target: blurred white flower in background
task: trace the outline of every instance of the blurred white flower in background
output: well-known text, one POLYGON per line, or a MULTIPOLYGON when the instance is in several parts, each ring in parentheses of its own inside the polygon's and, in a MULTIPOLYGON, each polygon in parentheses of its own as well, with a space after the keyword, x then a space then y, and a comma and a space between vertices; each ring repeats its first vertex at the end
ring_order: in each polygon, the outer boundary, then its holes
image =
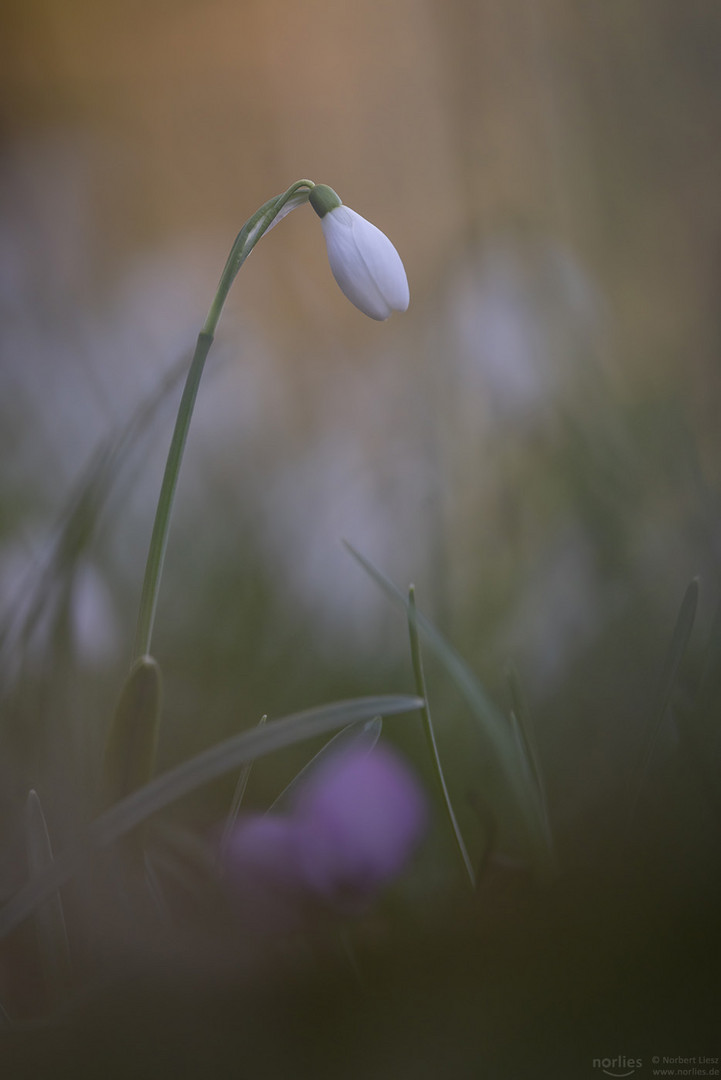
POLYGON ((602 302, 581 264, 552 238, 536 237, 518 239, 506 234, 487 241, 482 248, 472 251, 452 276, 448 294, 449 331, 455 342, 456 366, 466 390, 477 390, 485 399, 484 413, 490 420, 517 421, 532 425, 545 418, 559 397, 574 390, 583 376, 588 356, 597 350, 602 323, 602 302))
POLYGON ((41 546, 35 548, 12 541, 0 549, 0 654, 4 672, 12 682, 26 665, 40 670, 61 643, 64 649, 69 647, 80 664, 100 666, 114 662, 123 642, 116 607, 108 584, 97 565, 82 553, 69 567, 55 566, 40 554, 41 546))
MULTIPOLYGON (((322 642, 334 650, 352 644, 355 650, 376 646, 387 615, 394 612, 375 584, 359 569, 341 543, 345 538, 387 572, 405 582, 412 570, 416 580, 424 578, 423 569, 428 559, 429 531, 423 524, 428 515, 429 477, 423 461, 415 458, 412 445, 404 447, 399 439, 392 451, 389 432, 381 437, 388 454, 380 458, 350 424, 326 428, 315 443, 277 469, 266 492, 259 518, 264 534, 264 549, 278 581, 282 581, 295 601, 307 613, 317 645, 322 642)), ((393 623, 395 644, 403 651, 406 642, 393 623)))
POLYGON ((569 664, 593 646, 608 621, 617 615, 624 601, 624 594, 620 586, 612 587, 598 565, 593 539, 579 523, 570 518, 559 522, 556 529, 537 552, 532 572, 524 579, 498 630, 495 648, 500 664, 510 655, 536 693, 549 693, 561 685, 569 664))
POLYGON ((71 626, 74 646, 79 657, 86 663, 99 665, 113 661, 123 645, 123 641, 117 619, 113 599, 104 576, 96 565, 88 559, 80 559, 74 569, 70 604, 71 626))

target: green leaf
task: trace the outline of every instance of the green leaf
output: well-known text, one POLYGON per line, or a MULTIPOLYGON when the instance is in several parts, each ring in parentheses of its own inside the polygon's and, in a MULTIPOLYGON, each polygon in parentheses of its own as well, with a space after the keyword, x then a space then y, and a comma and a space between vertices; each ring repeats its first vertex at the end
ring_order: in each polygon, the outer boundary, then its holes
POLYGON ((329 740, 325 745, 296 775, 271 804, 267 812, 285 808, 292 800, 293 796, 313 771, 331 754, 354 745, 363 745, 368 752, 375 746, 382 732, 382 718, 377 716, 368 721, 346 727, 329 740))
MULTIPOLYGON (((250 761, 242 765, 229 812, 224 827, 220 845, 219 858, 221 852, 226 848, 227 842, 238 815, 251 773, 253 762, 250 761)), ((267 714, 264 714, 259 721, 259 727, 264 725, 267 721, 267 714)))
POLYGON ((216 745, 158 777, 142 788, 130 794, 91 823, 75 845, 60 854, 53 863, 38 873, 0 909, 0 939, 8 934, 82 866, 91 851, 107 847, 159 811, 203 785, 248 762, 334 729, 380 716, 398 715, 419 709, 423 700, 409 695, 382 695, 353 699, 306 710, 232 737, 216 745))
POLYGON ((682 660, 686 652, 694 624, 698 601, 699 588, 697 579, 693 579, 686 589, 677 618, 663 667, 655 701, 651 711, 651 717, 640 755, 640 760, 631 787, 629 821, 633 820, 650 762, 659 737, 675 685, 682 660))
POLYGON ((519 753, 525 761, 528 775, 537 794, 539 811, 550 861, 555 862, 554 845, 543 772, 533 724, 517 673, 512 667, 507 672, 507 679, 512 702, 511 721, 519 748, 519 753))
POLYGON ((699 742, 701 751, 713 762, 721 749, 718 742, 721 735, 721 602, 717 607, 704 654, 703 666, 697 694, 693 709, 694 717, 694 733, 699 742))
POLYGON ((122 690, 111 726, 106 744, 104 762, 104 805, 111 805, 149 781, 154 773, 161 708, 161 676, 159 666, 151 656, 143 656, 134 663, 122 690))
MULTIPOLYGON (((63 1001, 71 983, 70 952, 61 898, 58 892, 53 890, 38 908, 35 915, 37 934, 42 967, 50 1000, 56 1003, 63 1001)), ((26 803, 26 837, 29 868, 32 876, 40 876, 53 866, 53 854, 48 830, 40 800, 35 790, 30 790, 26 803)))
POLYGON ((415 590, 411 584, 408 599, 408 624, 412 665, 417 693, 422 697, 425 703, 421 710, 427 745, 431 756, 445 811, 463 869, 468 878, 472 890, 476 889, 476 874, 468 852, 454 811, 441 762, 428 700, 417 622, 417 611, 415 603, 415 590))
POLYGON ((534 791, 529 786, 525 764, 519 754, 517 742, 505 718, 465 662, 443 637, 431 621, 411 605, 402 592, 348 542, 344 541, 346 548, 389 598, 403 607, 408 617, 417 627, 428 647, 444 668, 464 698, 481 734, 504 778, 506 788, 523 824, 539 871, 544 875, 550 870, 547 845, 534 791))
POLYGON ((677 726, 684 750, 709 803, 717 816, 721 817, 721 790, 718 783, 718 776, 721 769, 721 602, 717 607, 703 656, 701 674, 690 707, 672 711, 673 719, 677 726))
POLYGON ((76 482, 52 531, 48 554, 34 569, 32 580, 28 579, 11 604, 0 614, 0 684, 12 685, 15 675, 15 658, 23 656, 38 624, 44 620, 48 611, 48 598, 56 596, 62 587, 70 588, 73 569, 92 539, 100 517, 113 491, 116 495, 123 469, 128 472, 128 463, 142 445, 142 439, 161 406, 185 374, 188 361, 184 356, 161 380, 157 387, 143 401, 128 420, 98 446, 76 482))

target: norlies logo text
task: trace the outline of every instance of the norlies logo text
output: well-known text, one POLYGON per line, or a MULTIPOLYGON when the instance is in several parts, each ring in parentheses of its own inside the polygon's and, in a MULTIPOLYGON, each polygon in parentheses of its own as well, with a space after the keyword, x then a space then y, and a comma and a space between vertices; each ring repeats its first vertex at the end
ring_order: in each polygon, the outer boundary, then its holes
POLYGON ((638 1058, 629 1058, 624 1055, 620 1055, 615 1057, 594 1058, 592 1064, 594 1068, 600 1069, 607 1075, 611 1077, 619 1078, 629 1077, 634 1073, 636 1069, 642 1067, 642 1059, 638 1058))

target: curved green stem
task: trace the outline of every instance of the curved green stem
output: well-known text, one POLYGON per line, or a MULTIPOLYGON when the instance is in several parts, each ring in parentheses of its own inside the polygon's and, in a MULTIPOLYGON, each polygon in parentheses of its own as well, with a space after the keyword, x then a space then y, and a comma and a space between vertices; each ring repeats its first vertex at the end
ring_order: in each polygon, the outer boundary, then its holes
POLYGON ((149 653, 162 571, 168 539, 170 519, 180 467, 200 380, 208 353, 213 340, 211 335, 200 332, 184 388, 171 441, 156 512, 146 565, 133 653, 133 662, 149 653))
POLYGON ((160 585, 168 538, 170 521, 179 472, 201 377, 223 306, 236 275, 259 239, 290 210, 306 201, 314 185, 312 181, 303 179, 296 182, 283 193, 263 204, 241 229, 232 247, 204 325, 199 335, 183 392, 172 437, 158 501, 146 565, 133 652, 132 662, 149 653, 160 585))

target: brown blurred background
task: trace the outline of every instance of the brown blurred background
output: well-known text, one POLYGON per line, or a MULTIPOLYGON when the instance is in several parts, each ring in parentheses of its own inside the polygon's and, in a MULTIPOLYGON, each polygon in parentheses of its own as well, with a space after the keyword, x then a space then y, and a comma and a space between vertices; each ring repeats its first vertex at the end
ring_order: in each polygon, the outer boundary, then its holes
MULTIPOLYGON (((709 319, 718 235, 719 12, 716 3, 631 0, 623 4, 446 2, 272 3, 55 3, 5 0, 2 10, 2 129, 5 157, 4 208, 17 224, 33 224, 47 247, 67 223, 68 201, 82 202, 91 241, 92 283, 114 278, 134 252, 181 236, 208 233, 228 238, 256 205, 301 174, 336 185, 348 202, 389 228, 408 263, 418 308, 436 292, 460 246, 493 230, 519 225, 550 233, 570 246, 610 301, 620 337, 631 353, 656 352, 656 369, 665 373, 709 319)), ((273 289, 284 288, 283 317, 267 297, 274 318, 294 326, 312 318, 294 267, 301 260, 320 288, 320 256, 307 227, 294 229, 295 259, 277 254, 265 269, 273 289)), ((345 307, 322 304, 323 322, 345 307)))

